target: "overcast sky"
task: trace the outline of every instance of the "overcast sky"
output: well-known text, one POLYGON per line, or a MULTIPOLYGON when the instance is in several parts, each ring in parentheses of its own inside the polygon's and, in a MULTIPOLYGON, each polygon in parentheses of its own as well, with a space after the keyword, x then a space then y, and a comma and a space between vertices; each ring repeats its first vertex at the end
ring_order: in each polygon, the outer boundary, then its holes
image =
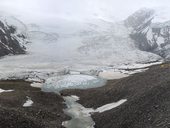
POLYGON ((149 7, 154 8, 152 7, 166 6, 170 5, 170 0, 1 0, 0 5, 0 10, 6 12, 27 18, 28 19, 42 19, 40 18, 54 19, 58 17, 62 18, 71 19, 80 19, 92 17, 94 16, 99 17, 113 17, 116 19, 123 19, 125 18, 132 13, 140 8, 146 7, 148 8, 149 7))

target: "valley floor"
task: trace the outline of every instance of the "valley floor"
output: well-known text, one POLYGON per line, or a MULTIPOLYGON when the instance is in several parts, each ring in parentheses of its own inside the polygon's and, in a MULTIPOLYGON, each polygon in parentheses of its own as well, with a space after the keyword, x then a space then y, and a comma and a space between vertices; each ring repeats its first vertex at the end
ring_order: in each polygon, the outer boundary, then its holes
POLYGON ((62 97, 52 93, 47 93, 43 92, 38 88, 34 88, 30 86, 30 83, 22 81, 0 81, 0 89, 7 90, 14 90, 10 92, 4 92, 0 93, 0 128, 61 128, 62 122, 62 121, 70 119, 63 113, 63 109, 66 106, 64 106, 62 97), (33 102, 32 106, 23 107, 24 104, 28 99, 29 97, 33 102))
MULTIPOLYGON (((73 89, 65 90, 61 92, 62 96, 66 96, 75 95, 81 98, 78 102, 87 108, 97 108, 104 105, 109 103, 116 102, 122 99, 127 99, 127 102, 117 107, 102 113, 95 113, 91 115, 95 123, 95 128, 166 128, 170 127, 170 63, 165 64, 157 65, 150 67, 150 69, 144 72, 135 74, 128 77, 116 80, 112 80, 108 81, 106 85, 102 87, 98 88, 82 90, 73 89)), ((29 86, 30 83, 22 81, 0 81, 0 88, 6 90, 14 90, 11 92, 6 92, 0 93, 0 127, 5 128, 56 128, 54 127, 60 128, 63 121, 71 119, 63 113, 64 106, 62 97, 57 95, 53 93, 49 93, 41 92, 40 89, 29 86), (28 96, 34 103, 29 107, 23 107, 23 104, 28 100, 28 96)))

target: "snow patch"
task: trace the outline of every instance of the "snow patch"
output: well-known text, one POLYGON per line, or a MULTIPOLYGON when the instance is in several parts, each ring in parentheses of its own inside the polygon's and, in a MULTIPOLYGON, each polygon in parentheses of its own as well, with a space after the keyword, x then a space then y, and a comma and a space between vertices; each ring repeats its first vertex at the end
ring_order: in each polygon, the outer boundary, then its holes
POLYGON ((110 67, 106 67, 102 69, 101 70, 98 74, 98 76, 104 79, 110 80, 123 78, 126 77, 127 77, 133 74, 146 71, 147 69, 148 71, 148 67, 154 65, 160 64, 163 62, 159 61, 161 62, 145 63, 142 64, 142 63, 125 64, 122 64, 118 66, 114 66, 109 68, 110 67))
POLYGON ((31 107, 33 103, 33 102, 30 97, 27 97, 27 101, 23 104, 23 107, 31 107))
POLYGON ((31 86, 37 88, 41 88, 43 84, 44 83, 38 83, 35 82, 31 83, 31 86))
POLYGON ((98 108, 95 110, 93 111, 95 112, 99 112, 100 113, 110 110, 119 106, 127 101, 127 99, 123 99, 119 101, 114 103, 107 104, 98 108))
POLYGON ((80 98, 78 96, 72 95, 70 96, 76 100, 74 101, 78 101, 80 98))
POLYGON ((6 90, 0 89, 0 93, 7 92, 11 92, 15 90, 6 90))
POLYGON ((162 61, 157 61, 159 62, 147 63, 137 63, 126 65, 122 65, 117 68, 121 69, 135 69, 146 68, 150 66, 157 65, 162 63, 162 61))

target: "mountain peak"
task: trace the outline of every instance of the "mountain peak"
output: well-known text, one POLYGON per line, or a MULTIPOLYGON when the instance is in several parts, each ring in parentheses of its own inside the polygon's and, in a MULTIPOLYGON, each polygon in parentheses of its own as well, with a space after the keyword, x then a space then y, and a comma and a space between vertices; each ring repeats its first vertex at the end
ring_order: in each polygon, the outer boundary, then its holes
POLYGON ((125 24, 127 27, 131 27, 135 29, 139 28, 141 25, 149 22, 150 23, 154 17, 155 11, 153 9, 143 8, 137 11, 131 15, 125 20, 125 24))

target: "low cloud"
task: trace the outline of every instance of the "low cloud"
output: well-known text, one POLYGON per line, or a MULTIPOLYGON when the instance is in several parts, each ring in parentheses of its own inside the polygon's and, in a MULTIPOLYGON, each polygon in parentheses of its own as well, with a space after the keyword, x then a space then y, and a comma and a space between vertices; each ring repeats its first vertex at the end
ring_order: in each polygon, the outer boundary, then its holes
POLYGON ((99 17, 113 17, 116 19, 123 19, 138 9, 144 7, 150 7, 165 6, 170 5, 170 1, 168 0, 118 0, 120 1, 114 0, 63 0, 1 0, 0 8, 1 11, 8 12, 26 19, 26 20, 45 19, 52 19, 50 20, 57 18, 76 19, 76 20, 80 19, 89 18, 94 16, 99 17))

